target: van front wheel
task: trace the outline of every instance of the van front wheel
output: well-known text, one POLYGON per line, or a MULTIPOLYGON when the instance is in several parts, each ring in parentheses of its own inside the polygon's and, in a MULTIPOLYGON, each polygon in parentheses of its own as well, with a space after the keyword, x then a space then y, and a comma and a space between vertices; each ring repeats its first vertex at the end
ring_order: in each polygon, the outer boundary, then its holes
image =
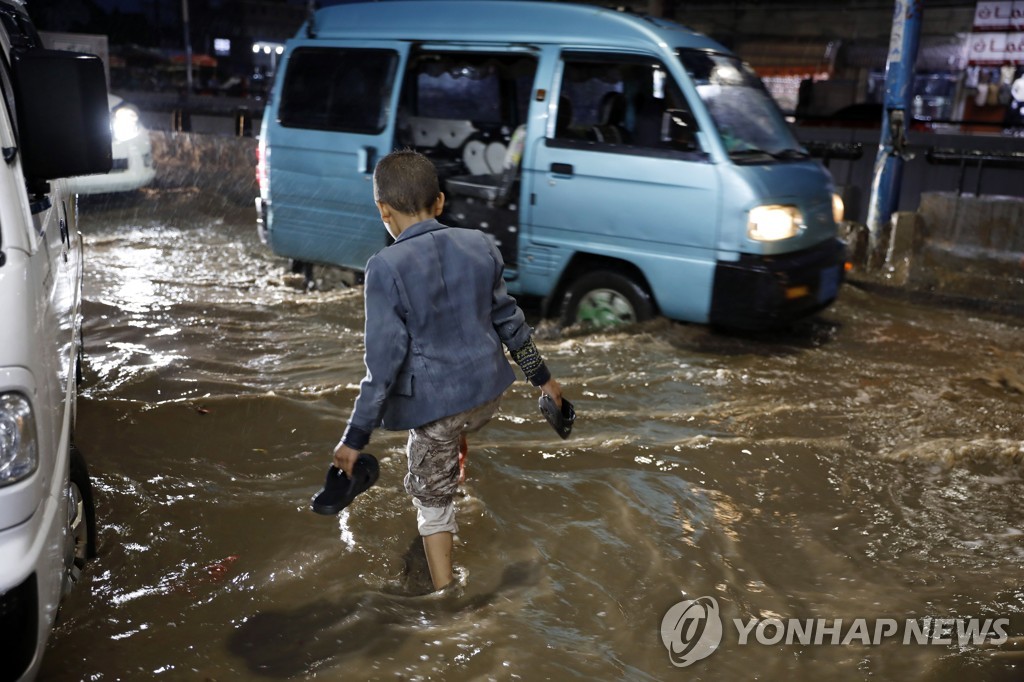
POLYGON ((628 276, 612 271, 595 271, 582 276, 573 283, 566 292, 562 302, 560 323, 564 326, 579 324, 597 327, 609 327, 646 321, 654 316, 654 307, 651 297, 644 287, 628 276))
POLYGON ((96 555, 96 521, 91 482, 84 457, 76 447, 72 444, 70 455, 70 478, 68 492, 67 547, 66 562, 67 574, 64 587, 65 594, 77 582, 85 563, 96 555))

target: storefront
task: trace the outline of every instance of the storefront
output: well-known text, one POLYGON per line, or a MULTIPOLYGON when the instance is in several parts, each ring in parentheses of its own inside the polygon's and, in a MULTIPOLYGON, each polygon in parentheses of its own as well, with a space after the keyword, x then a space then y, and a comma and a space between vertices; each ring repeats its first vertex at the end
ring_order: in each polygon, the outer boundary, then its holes
POLYGON ((967 129, 1024 134, 1024 0, 983 1, 977 3, 972 33, 968 37, 966 46, 967 64, 965 75, 962 119, 967 129))

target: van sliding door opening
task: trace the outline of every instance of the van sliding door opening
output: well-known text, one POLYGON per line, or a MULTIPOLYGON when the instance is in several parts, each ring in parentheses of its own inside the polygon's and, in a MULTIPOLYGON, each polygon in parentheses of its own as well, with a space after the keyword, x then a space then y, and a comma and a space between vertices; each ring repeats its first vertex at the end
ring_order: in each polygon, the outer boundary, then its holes
POLYGON ((446 224, 483 230, 493 237, 507 265, 514 268, 517 260, 520 192, 519 173, 527 112, 537 66, 537 57, 524 52, 492 53, 471 51, 421 50, 412 54, 403 84, 398 111, 396 146, 414 148, 429 157, 435 164, 447 199, 446 210, 442 218, 446 224))

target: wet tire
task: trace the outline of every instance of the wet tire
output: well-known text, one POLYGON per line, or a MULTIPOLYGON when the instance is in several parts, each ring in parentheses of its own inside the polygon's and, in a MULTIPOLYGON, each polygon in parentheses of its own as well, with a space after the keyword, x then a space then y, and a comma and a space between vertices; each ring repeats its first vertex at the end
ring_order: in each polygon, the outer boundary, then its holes
POLYGON ((87 561, 96 556, 96 528, 95 509, 91 481, 84 456, 73 444, 71 448, 70 465, 69 500, 74 506, 69 513, 68 524, 69 537, 73 540, 73 559, 69 567, 72 581, 76 581, 78 574, 87 561))
POLYGON ((82 384, 84 374, 83 370, 84 364, 84 340, 80 326, 79 325, 78 334, 78 346, 75 361, 75 375, 76 387, 80 388, 82 384))
POLYGON ((627 275, 610 271, 595 271, 582 276, 574 282, 565 293, 560 313, 560 322, 564 327, 579 324, 603 328, 646 321, 654 317, 654 305, 650 295, 642 285, 627 275))
POLYGON ((317 289, 316 280, 314 274, 314 267, 312 263, 298 260, 292 260, 290 268, 292 274, 301 274, 304 278, 304 286, 306 291, 313 291, 317 289))

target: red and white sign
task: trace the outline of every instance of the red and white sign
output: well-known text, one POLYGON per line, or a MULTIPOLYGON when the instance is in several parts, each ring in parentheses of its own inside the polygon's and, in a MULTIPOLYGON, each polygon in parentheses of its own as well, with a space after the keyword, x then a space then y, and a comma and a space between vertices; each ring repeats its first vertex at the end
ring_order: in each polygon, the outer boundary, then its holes
POLYGON ((972 33, 968 39, 968 63, 974 65, 1024 65, 1024 32, 1014 32, 1012 33, 972 33))
POLYGON ((976 6, 973 28, 974 32, 1010 32, 1024 30, 1024 0, 979 0, 976 6))

